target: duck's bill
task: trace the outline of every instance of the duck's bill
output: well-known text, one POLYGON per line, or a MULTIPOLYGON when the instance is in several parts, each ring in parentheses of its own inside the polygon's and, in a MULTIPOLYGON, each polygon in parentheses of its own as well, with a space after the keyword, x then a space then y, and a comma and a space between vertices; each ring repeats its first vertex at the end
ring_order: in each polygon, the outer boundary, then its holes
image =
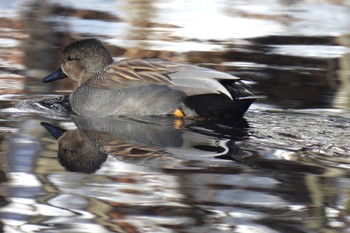
POLYGON ((42 82, 50 82, 68 77, 62 70, 60 67, 58 70, 57 70, 53 73, 44 78, 43 78, 42 82))
POLYGON ((56 126, 43 122, 39 123, 56 139, 58 139, 67 131, 56 126))

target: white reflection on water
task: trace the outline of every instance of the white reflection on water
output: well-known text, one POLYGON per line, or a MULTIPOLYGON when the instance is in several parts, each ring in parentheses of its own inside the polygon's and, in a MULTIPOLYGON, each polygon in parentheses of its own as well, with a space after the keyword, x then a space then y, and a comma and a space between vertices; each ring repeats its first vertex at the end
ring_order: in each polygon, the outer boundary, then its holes
POLYGON ((280 45, 275 45, 270 53, 275 54, 284 55, 295 56, 304 57, 325 58, 335 58, 340 57, 347 53, 350 53, 350 48, 347 48, 342 46, 320 45, 286 45, 278 46, 280 45))
POLYGON ((230 10, 228 9, 233 3, 235 6, 240 5, 240 2, 231 3, 220 0, 212 1, 183 1, 175 0, 173 1, 161 1, 161 3, 156 5, 160 8, 158 19, 159 21, 180 26, 180 28, 174 30, 175 35, 186 38, 209 39, 218 39, 220 40, 236 38, 246 38, 267 35, 282 30, 281 26, 274 22, 243 17, 237 17, 234 15, 224 13, 230 10), (254 28, 256 30, 250 30, 250 28, 254 28))
MULTIPOLYGON (((122 162, 110 157, 108 160, 98 172, 93 176, 87 174, 71 173, 50 174, 48 178, 51 182, 59 187, 62 192, 72 194, 86 196, 108 201, 121 202, 125 204, 131 204, 154 205, 158 204, 177 205, 179 203, 171 201, 183 198, 182 194, 178 192, 179 185, 176 179, 176 176, 168 175, 160 172, 154 171, 154 169, 122 162), (117 182, 112 179, 107 179, 111 176, 116 177, 133 177, 133 182, 117 182), (138 192, 133 195, 122 190, 134 190, 138 192), (69 182, 67 182, 67 176, 69 176, 69 182)), ((74 202, 74 199, 67 200, 74 202)))
POLYGON ((13 0, 11 1, 0 1, 1 17, 16 17, 19 15, 19 11, 17 10, 21 9, 21 5, 23 4, 23 0, 13 0))
MULTIPOLYGON (((348 33, 349 29, 348 25, 350 24, 349 6, 332 4, 326 2, 318 1, 303 1, 291 6, 290 10, 296 14, 297 20, 289 27, 290 33, 294 34, 305 35, 331 35, 336 36, 344 33, 348 33)), ((349 4, 347 0, 344 4, 349 4)))
POLYGON ((29 173, 19 172, 12 172, 10 173, 11 177, 11 186, 22 187, 32 187, 36 186, 40 187, 41 185, 40 181, 36 178, 38 177, 34 175, 29 173))
POLYGON ((0 49, 1 47, 5 48, 14 47, 20 46, 18 45, 20 44, 18 40, 6 38, 0 38, 0 49))
POLYGON ((278 231, 276 231, 261 225, 243 224, 240 225, 239 224, 235 230, 236 233, 278 233, 278 231))
MULTIPOLYGON (((169 28, 157 27, 145 28, 147 37, 155 36, 160 40, 154 40, 147 38, 147 45, 150 49, 161 50, 186 51, 208 51, 222 49, 222 45, 211 45, 207 43, 186 42, 186 39, 207 40, 213 39, 230 41, 245 38, 261 37, 271 35, 311 35, 315 36, 336 35, 347 33, 350 20, 347 6, 302 1, 298 3, 287 4, 282 1, 273 0, 268 2, 252 1, 238 1, 230 2, 221 0, 209 1, 181 1, 177 0, 167 1, 158 0, 151 3, 150 8, 154 13, 145 16, 144 22, 155 22, 166 25, 175 25, 175 28, 169 28), (177 39, 173 42, 166 39, 166 35, 183 38, 183 41, 177 39)), ((80 33, 111 37, 108 41, 124 47, 138 46, 138 39, 129 39, 131 35, 137 34, 136 29, 132 22, 138 17, 138 11, 127 2, 104 1, 99 3, 98 9, 120 17, 122 22, 109 22, 80 19, 73 17, 54 17, 50 20, 61 22, 59 25, 68 25, 69 30, 80 33)), ((56 3, 68 6, 72 6, 78 9, 95 9, 95 1, 84 1, 84 4, 61 1, 56 3)))

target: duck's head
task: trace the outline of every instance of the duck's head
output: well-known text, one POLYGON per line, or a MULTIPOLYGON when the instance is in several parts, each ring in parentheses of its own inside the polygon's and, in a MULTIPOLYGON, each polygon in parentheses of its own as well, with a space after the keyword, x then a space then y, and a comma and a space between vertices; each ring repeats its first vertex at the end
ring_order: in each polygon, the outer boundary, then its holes
POLYGON ((99 40, 95 39, 86 39, 74 42, 66 46, 62 51, 62 62, 61 66, 58 70, 44 78, 42 82, 48 82, 69 77, 74 80, 81 84, 105 68, 105 67, 113 62, 113 59, 108 51, 99 40))

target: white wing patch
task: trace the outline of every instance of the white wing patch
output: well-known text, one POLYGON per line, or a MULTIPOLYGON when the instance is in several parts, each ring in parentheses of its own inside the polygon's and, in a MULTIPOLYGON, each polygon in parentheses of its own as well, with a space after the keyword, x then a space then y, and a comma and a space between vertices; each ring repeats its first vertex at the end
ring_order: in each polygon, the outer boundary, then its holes
POLYGON ((172 79, 173 83, 177 86, 179 86, 175 88, 181 90, 190 95, 207 94, 213 93, 217 94, 221 93, 226 95, 231 99, 233 99, 231 95, 227 89, 218 81, 221 80, 240 80, 239 78, 226 73, 192 65, 183 65, 176 67, 176 72, 167 75, 172 79))

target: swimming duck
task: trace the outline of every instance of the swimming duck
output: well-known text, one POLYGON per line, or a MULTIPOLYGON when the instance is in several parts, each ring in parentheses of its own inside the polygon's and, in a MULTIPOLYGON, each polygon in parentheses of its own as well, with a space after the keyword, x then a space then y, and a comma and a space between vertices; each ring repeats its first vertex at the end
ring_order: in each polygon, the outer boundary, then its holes
POLYGON ((257 97, 248 90, 240 79, 229 74, 193 65, 178 63, 158 58, 127 59, 115 62, 109 52, 98 39, 85 39, 71 43, 62 50, 62 63, 59 69, 42 80, 48 82, 69 77, 78 82, 79 86, 71 93, 69 101, 73 112, 78 115, 103 117, 112 116, 145 115, 153 116, 160 115, 173 115, 177 117, 194 117, 217 118, 236 116, 242 116, 257 97))

